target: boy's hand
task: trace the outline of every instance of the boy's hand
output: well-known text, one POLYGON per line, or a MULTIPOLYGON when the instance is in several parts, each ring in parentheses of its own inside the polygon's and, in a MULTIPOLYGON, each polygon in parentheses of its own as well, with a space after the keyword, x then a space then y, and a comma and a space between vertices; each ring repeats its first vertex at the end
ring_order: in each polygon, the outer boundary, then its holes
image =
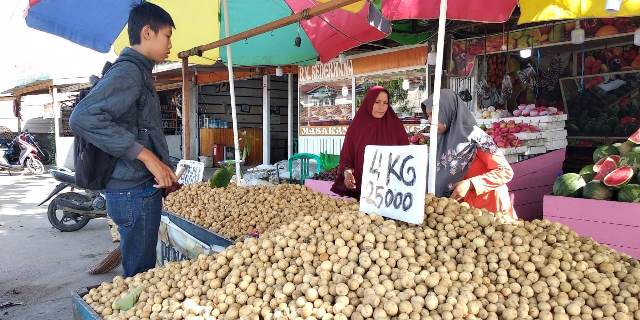
POLYGON ((171 169, 159 159, 149 150, 145 147, 140 153, 137 158, 139 160, 143 162, 146 167, 153 175, 157 184, 153 187, 160 188, 166 188, 172 186, 177 180, 177 178, 171 169))

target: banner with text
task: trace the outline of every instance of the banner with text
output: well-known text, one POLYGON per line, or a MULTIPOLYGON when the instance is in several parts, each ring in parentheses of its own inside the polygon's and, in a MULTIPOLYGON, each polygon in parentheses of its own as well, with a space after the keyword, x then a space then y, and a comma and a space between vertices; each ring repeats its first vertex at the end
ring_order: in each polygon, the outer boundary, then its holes
POLYGON ((364 212, 381 215, 390 218, 416 224, 422 224, 424 217, 424 208, 426 189, 428 154, 428 147, 424 145, 396 146, 371 146, 366 146, 363 172, 360 205, 360 210, 364 212))

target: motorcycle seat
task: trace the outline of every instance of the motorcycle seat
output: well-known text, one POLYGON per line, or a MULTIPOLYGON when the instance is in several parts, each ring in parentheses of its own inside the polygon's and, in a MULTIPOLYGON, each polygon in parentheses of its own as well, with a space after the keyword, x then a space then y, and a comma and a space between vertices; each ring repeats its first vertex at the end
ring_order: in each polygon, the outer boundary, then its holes
POLYGON ((75 184, 75 176, 74 172, 63 171, 57 170, 50 170, 51 175, 58 181, 70 184, 75 184))

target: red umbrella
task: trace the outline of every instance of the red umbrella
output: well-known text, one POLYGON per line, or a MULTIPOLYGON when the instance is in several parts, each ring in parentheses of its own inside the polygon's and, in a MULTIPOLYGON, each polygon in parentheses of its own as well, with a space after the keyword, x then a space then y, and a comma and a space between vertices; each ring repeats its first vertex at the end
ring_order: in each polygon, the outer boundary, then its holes
MULTIPOLYGON (((517 4, 517 0, 449 0, 447 6, 447 19, 492 23, 499 23, 504 22, 510 18, 514 9, 517 4)), ((434 19, 438 19, 439 13, 440 1, 426 0, 382 0, 382 13, 388 20, 419 19, 427 20, 434 19)))

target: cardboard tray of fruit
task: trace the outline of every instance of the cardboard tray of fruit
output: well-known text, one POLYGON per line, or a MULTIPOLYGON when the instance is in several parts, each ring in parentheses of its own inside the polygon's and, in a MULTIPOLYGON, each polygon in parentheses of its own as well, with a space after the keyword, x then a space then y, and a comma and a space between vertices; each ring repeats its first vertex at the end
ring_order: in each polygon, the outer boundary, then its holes
POLYGON ((568 142, 565 140, 556 140, 552 141, 547 141, 545 144, 546 149, 549 150, 555 150, 567 147, 568 146, 568 142))
POLYGON ((528 147, 524 146, 520 147, 506 148, 500 148, 504 155, 515 155, 525 153, 528 149, 528 147))
POLYGON ((516 163, 520 161, 519 155, 517 154, 513 154, 509 155, 505 155, 506 160, 510 163, 516 163))
POLYGON ((520 133, 515 133, 513 134, 521 140, 536 140, 544 138, 544 133, 542 132, 518 132, 520 133))
POLYGON ((512 121, 516 123, 524 123, 536 125, 537 124, 554 123, 559 122, 561 123, 567 120, 567 114, 561 114, 559 115, 531 116, 528 117, 524 116, 515 117, 511 117, 492 119, 476 119, 477 125, 483 125, 488 126, 494 123, 503 121, 506 122, 512 121))
POLYGON ((533 155, 542 154, 548 152, 546 151, 550 151, 543 145, 541 146, 534 146, 528 147, 528 150, 522 154, 526 156, 533 155))
POLYGON ((566 130, 565 130, 559 129, 561 130, 550 130, 544 131, 542 132, 544 139, 548 141, 559 140, 566 140, 566 139, 568 135, 566 130))
POLYGON ((540 146, 544 147, 546 140, 542 138, 543 139, 525 140, 523 141, 523 145, 529 147, 540 147, 540 146))

